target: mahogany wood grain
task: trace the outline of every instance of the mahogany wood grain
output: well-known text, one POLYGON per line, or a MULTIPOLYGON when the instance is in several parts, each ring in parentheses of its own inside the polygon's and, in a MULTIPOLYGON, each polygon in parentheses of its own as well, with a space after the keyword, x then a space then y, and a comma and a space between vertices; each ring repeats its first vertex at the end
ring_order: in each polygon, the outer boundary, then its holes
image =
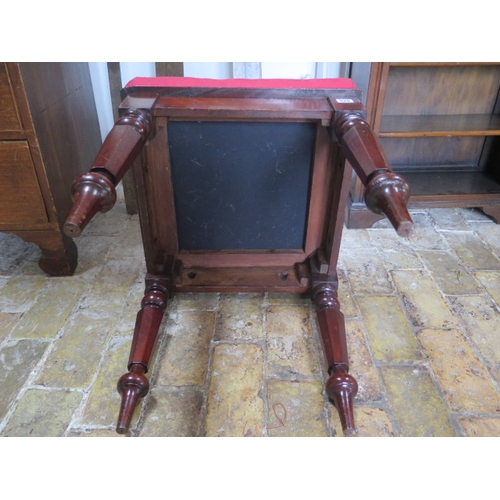
MULTIPOLYGON (((314 253, 316 249, 322 246, 325 229, 325 221, 329 216, 328 212, 330 204, 338 207, 338 203, 332 201, 338 190, 336 187, 341 180, 342 176, 339 172, 340 168, 334 166, 340 162, 338 149, 333 146, 326 127, 318 127, 313 168, 313 173, 311 183, 311 193, 310 197, 305 248, 305 255, 310 255, 314 253)), ((326 246, 331 249, 331 244, 326 246)))
MULTIPOLYGON (((121 67, 119 62, 107 62, 108 77, 110 90, 111 104, 113 112, 113 121, 116 122, 119 117, 119 105, 121 101, 120 95, 120 91, 122 87, 121 67)), ((132 171, 130 171, 122 178, 122 183, 127 213, 131 215, 138 213, 135 185, 132 171)))
POLYGON ((302 275, 295 265, 288 266, 270 267, 259 266, 256 262, 253 267, 225 267, 211 268, 206 265, 202 267, 183 267, 179 273, 173 285, 174 292, 235 292, 248 293, 277 292, 304 293, 308 291, 309 281, 301 282, 302 275))
POLYGON ((221 251, 217 252, 201 251, 194 252, 190 251, 178 252, 177 255, 185 267, 200 267, 219 268, 234 267, 244 268, 285 266, 292 266, 297 262, 301 262, 306 260, 310 254, 300 250, 295 251, 291 250, 284 251, 268 250, 257 251, 245 250, 221 251))
POLYGON ((351 436, 356 434, 356 427, 354 421, 353 404, 358 388, 356 380, 348 374, 349 366, 344 317, 340 310, 340 304, 337 297, 336 285, 332 282, 317 282, 313 280, 312 295, 317 315, 319 328, 327 361, 329 376, 325 385, 328 396, 334 403, 339 413, 344 435, 351 436))
POLYGON ((72 189, 72 196, 74 201, 74 205, 63 226, 64 232, 68 237, 77 237, 98 212, 104 213, 110 210, 115 204, 117 197, 114 183, 109 176, 96 171, 92 171, 77 178, 73 184, 72 189))
POLYGON ((385 215, 394 227, 399 236, 404 237, 409 237, 413 227, 413 223, 407 209, 407 204, 409 199, 410 193, 409 185, 405 179, 399 175, 389 172, 374 175, 366 185, 365 194, 365 202, 367 206, 372 212, 385 215))
POLYGON ((219 120, 230 119, 236 120, 240 119, 249 120, 253 118, 266 120, 275 119, 282 121, 288 119, 305 121, 309 119, 316 120, 321 119, 330 120, 332 116, 332 110, 326 100, 305 99, 239 98, 226 98, 202 97, 198 98, 182 97, 161 97, 156 112, 156 116, 168 116, 172 118, 182 118, 211 119, 215 118, 219 120))
POLYGON ((343 367, 337 367, 326 381, 325 385, 327 394, 334 403, 338 410, 344 435, 347 437, 355 436, 358 432, 355 425, 353 408, 354 400, 358 390, 358 386, 357 382, 353 376, 343 371, 343 367))
MULTIPOLYGON (((148 275, 145 296, 136 323, 127 373, 119 380, 118 387, 122 399, 117 428, 118 433, 127 433, 136 404, 150 389, 146 375, 169 293, 178 292, 268 292, 311 293, 315 306, 329 372, 326 387, 327 393, 338 409, 345 435, 352 435, 356 432, 353 414, 353 401, 358 386, 349 369, 344 320, 337 297, 336 269, 352 167, 365 185, 372 210, 387 213, 399 234, 405 234, 412 224, 405 207, 407 188, 405 180, 391 172, 377 139, 366 122, 358 91, 352 90, 311 90, 184 88, 133 87, 122 90, 121 117, 107 138, 93 165, 88 182, 94 182, 98 175, 114 187, 135 160, 133 167, 148 275), (302 247, 276 248, 219 247, 216 243, 206 249, 179 248, 179 223, 175 200, 187 195, 173 183, 173 149, 174 127, 168 128, 175 121, 246 123, 267 122, 273 123, 273 131, 291 130, 289 122, 306 123, 311 151, 305 155, 309 180, 304 234, 302 247), (149 124, 139 132, 130 120, 139 118, 149 124), (274 125, 281 123, 288 125, 277 129, 274 125)), ((86 196, 75 196, 74 213, 84 212, 90 216, 92 206, 102 208, 103 196, 95 189, 87 189, 86 196)), ((252 158, 253 150, 246 147, 246 133, 222 147, 242 151, 252 158)), ((297 197, 287 200, 285 207, 290 211, 297 197)), ((216 239, 218 227, 216 223, 209 234, 216 239)), ((184 162, 197 162, 196 158, 182 156, 184 162)), ((242 196, 248 187, 243 183, 240 188, 242 196)), ((188 181, 186 190, 193 189, 193 183, 188 181)), ((237 167, 245 164, 240 156, 237 167)), ((211 189, 208 177, 205 189, 211 189)), ((203 196, 203 190, 197 190, 197 196, 203 196)), ((275 139, 265 136, 265 143, 275 139)))
POLYGON ((152 131, 152 120, 147 112, 139 110, 133 110, 120 117, 102 145, 89 173, 84 174, 76 179, 72 186, 72 196, 75 203, 63 227, 65 234, 71 237, 79 236, 81 232, 95 215, 99 212, 105 213, 113 207, 116 201, 116 194, 115 187, 121 180, 138 156, 152 131))
POLYGON ((368 208, 374 213, 383 214, 387 217, 400 236, 408 237, 411 232, 413 223, 407 209, 407 204, 410 194, 409 186, 403 177, 392 172, 390 167, 386 160, 376 137, 368 124, 360 114, 347 112, 338 113, 339 117, 335 119, 335 132, 339 140, 344 158, 351 164, 365 188, 364 198, 368 208))
POLYGON ((171 181, 172 171, 170 155, 164 153, 169 149, 169 142, 166 119, 160 117, 155 120, 156 126, 156 135, 150 142, 146 152, 145 164, 159 166, 153 169, 147 168, 136 172, 139 181, 144 187, 144 203, 140 206, 144 208, 139 212, 141 217, 147 217, 149 224, 148 229, 152 238, 151 252, 145 256, 150 269, 158 269, 159 272, 163 272, 168 256, 175 255, 179 250, 174 200, 174 189, 171 181))
POLYGON ((153 124, 151 117, 147 111, 138 109, 139 110, 131 110, 121 116, 107 136, 92 165, 92 170, 100 171, 104 171, 111 176, 115 185, 119 183, 133 163, 142 149, 144 144, 152 132, 153 124))
POLYGON ((149 382, 145 375, 148 371, 149 364, 156 344, 158 333, 167 304, 167 300, 169 292, 169 280, 163 277, 146 275, 146 290, 136 322, 128 366, 129 371, 119 379, 117 387, 119 393, 123 396, 116 429, 118 433, 123 434, 127 433, 129 429, 134 410, 140 398, 144 397, 149 392, 149 382))

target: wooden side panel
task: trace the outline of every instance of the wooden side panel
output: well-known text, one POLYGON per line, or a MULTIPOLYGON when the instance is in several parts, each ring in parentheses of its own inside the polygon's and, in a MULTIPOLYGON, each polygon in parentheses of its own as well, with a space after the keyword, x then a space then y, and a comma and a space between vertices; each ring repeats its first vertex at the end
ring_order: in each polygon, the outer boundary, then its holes
MULTIPOLYGON (((87 63, 23 63, 19 65, 36 135, 30 136, 32 141, 37 141, 43 158, 38 168, 44 168, 54 203, 58 223, 63 223, 72 206, 71 194, 71 186, 75 178, 89 169, 102 143, 90 76, 87 63)), ((38 161, 36 148, 32 148, 35 161, 38 161)), ((40 183, 44 176, 39 174, 40 183)))
POLYGON ((11 225, 33 225, 46 223, 48 220, 29 149, 26 141, 5 141, 0 143, 0 224, 11 225))
POLYGON ((18 113, 5 62, 0 64, 0 139, 21 139, 24 137, 22 129, 22 125, 18 113))

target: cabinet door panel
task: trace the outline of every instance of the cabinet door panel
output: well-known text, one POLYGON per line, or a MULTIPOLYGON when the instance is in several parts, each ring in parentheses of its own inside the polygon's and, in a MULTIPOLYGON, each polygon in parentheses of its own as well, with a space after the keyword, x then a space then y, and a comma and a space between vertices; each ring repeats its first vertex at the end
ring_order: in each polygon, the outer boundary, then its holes
POLYGON ((494 110, 500 86, 500 66, 468 66, 444 66, 390 67, 386 90, 386 96, 383 111, 385 115, 451 115, 492 114, 494 110))
POLYGON ((26 225, 31 224, 41 224, 48 221, 46 212, 28 145, 23 141, 5 141, 0 143, 0 224, 26 225))
POLYGON ((400 170, 404 168, 429 168, 452 169, 461 168, 478 169, 481 155, 485 141, 485 137, 471 137, 451 137, 424 137, 402 138, 381 138, 380 141, 387 159, 392 167, 400 170))

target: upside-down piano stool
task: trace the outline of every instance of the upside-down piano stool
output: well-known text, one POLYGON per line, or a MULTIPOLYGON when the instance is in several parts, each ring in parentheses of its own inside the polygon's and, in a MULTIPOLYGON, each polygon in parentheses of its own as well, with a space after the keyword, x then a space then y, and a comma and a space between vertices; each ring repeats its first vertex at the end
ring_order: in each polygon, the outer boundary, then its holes
POLYGON ((349 370, 344 320, 337 296, 337 262, 348 194, 353 168, 365 187, 365 202, 373 212, 386 214, 400 236, 407 236, 413 224, 405 206, 410 193, 406 180, 392 172, 369 125, 365 121, 359 92, 350 79, 280 80, 210 80, 178 77, 135 78, 123 89, 120 116, 103 145, 89 172, 76 179, 72 189, 74 205, 63 229, 68 236, 76 237, 96 213, 110 210, 116 199, 115 187, 133 165, 147 270, 145 295, 136 322, 127 372, 117 384, 122 400, 116 432, 127 433, 137 401, 149 391, 147 372, 169 296, 176 292, 310 292, 315 308, 329 372, 325 391, 338 410, 345 436, 354 434, 353 401, 358 385, 349 370))

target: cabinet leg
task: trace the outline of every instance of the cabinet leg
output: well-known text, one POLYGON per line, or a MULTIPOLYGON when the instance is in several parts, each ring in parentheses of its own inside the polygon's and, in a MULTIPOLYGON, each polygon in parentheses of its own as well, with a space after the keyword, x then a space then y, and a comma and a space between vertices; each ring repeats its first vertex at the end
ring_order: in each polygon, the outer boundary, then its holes
POLYGON ((487 216, 491 217, 496 224, 500 224, 500 207, 496 207, 488 206, 486 207, 481 207, 481 209, 487 216))
POLYGON ((347 207, 346 214, 345 224, 348 229, 359 229, 370 228, 377 222, 384 219, 385 216, 374 213, 367 209, 365 204, 353 206, 353 205, 347 207))
POLYGON ((42 254, 38 263, 41 270, 50 276, 57 277, 69 276, 73 275, 77 265, 78 255, 77 247, 73 240, 65 235, 58 228, 54 229, 29 231, 9 231, 9 233, 14 234, 27 242, 36 244, 41 250, 42 254))
POLYGON ((129 371, 118 380, 117 388, 122 397, 121 404, 116 430, 120 435, 128 432, 134 411, 141 397, 146 396, 149 390, 149 382, 146 376, 155 345, 165 309, 167 305, 168 288, 168 282, 167 278, 161 278, 148 275, 146 279, 146 288, 145 295, 142 301, 141 308, 137 316, 128 366, 129 371))
POLYGON ((77 266, 78 252, 76 245, 72 239, 60 233, 59 233, 57 237, 58 242, 62 241, 62 244, 59 243, 59 248, 54 250, 51 245, 44 244, 40 244, 40 246, 42 253, 38 263, 41 270, 51 276, 72 276, 77 266))
POLYGON ((327 361, 329 377, 326 382, 327 395, 337 408, 342 426, 344 435, 351 436, 357 433, 354 420, 353 409, 353 401, 358 389, 357 381, 348 373, 349 367, 344 317, 341 311, 335 286, 331 283, 323 283, 313 288, 313 299, 317 316, 319 328, 327 361))

